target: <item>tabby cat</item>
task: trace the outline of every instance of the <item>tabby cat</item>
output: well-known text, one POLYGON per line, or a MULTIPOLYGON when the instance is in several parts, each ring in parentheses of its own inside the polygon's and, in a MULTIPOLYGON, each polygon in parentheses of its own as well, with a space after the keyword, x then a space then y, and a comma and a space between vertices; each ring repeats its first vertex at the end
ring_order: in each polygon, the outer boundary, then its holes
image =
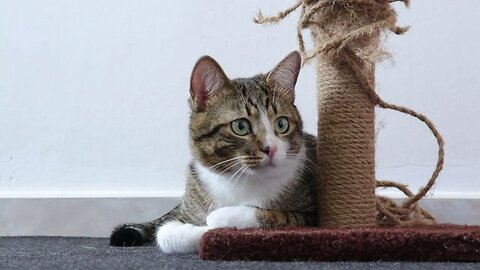
POLYGON ((220 66, 213 58, 206 56, 200 58, 194 67, 191 77, 190 86, 191 101, 190 132, 190 142, 193 158, 188 167, 186 190, 181 204, 160 218, 150 222, 138 224, 124 224, 114 229, 110 239, 111 245, 118 246, 141 245, 155 240, 159 248, 165 253, 186 252, 196 252, 202 235, 209 229, 221 227, 252 228, 266 228, 288 226, 311 226, 317 224, 316 209, 316 153, 315 138, 303 132, 302 120, 294 103, 295 95, 295 87, 301 64, 301 56, 295 51, 286 56, 270 73, 247 78, 229 80, 220 66))

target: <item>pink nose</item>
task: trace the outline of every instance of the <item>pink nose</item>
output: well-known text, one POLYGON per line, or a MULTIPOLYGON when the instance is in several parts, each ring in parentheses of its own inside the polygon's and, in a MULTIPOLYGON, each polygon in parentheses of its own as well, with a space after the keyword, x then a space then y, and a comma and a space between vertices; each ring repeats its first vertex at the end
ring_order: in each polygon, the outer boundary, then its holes
POLYGON ((272 159, 277 151, 277 146, 273 145, 271 146, 266 146, 263 150, 262 148, 262 152, 269 156, 270 159, 272 159))

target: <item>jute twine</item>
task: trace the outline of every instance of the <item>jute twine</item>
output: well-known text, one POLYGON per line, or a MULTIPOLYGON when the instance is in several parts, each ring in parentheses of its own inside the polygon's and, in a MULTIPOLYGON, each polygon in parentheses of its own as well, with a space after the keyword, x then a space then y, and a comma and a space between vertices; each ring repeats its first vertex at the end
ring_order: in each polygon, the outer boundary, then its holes
POLYGON ((397 15, 389 3, 400 1, 409 4, 408 0, 302 0, 274 17, 265 17, 259 12, 254 21, 260 24, 277 23, 294 11, 300 8, 301 14, 297 29, 299 47, 305 64, 313 58, 317 58, 318 103, 319 117, 318 121, 319 179, 320 191, 319 198, 320 226, 353 227, 379 225, 384 226, 430 224, 435 223, 434 218, 417 204, 425 196, 434 184, 443 167, 444 159, 444 141, 432 122, 425 116, 405 107, 388 103, 381 99, 375 90, 375 62, 389 55, 380 46, 380 34, 388 30, 397 34, 403 34, 409 28, 396 26, 397 15), (421 188, 415 195, 406 186, 396 182, 375 180, 374 106, 393 110, 408 114, 424 122, 438 141, 438 158, 436 167, 426 186, 421 188), (375 188, 396 188, 404 193, 407 198, 400 204, 396 204, 392 199, 375 195, 375 188), (302 31, 307 28, 311 31, 315 45, 313 49, 306 51, 302 31))

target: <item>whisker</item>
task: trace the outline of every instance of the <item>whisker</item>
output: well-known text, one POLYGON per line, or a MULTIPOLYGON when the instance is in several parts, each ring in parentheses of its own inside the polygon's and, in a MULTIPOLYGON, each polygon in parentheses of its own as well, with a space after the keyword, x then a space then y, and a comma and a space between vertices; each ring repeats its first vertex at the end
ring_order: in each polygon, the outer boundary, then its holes
POLYGON ((242 161, 242 160, 238 161, 235 162, 231 165, 226 168, 220 172, 218 173, 221 174, 232 168, 237 165, 243 162, 242 161))
MULTIPOLYGON (((247 172, 245 175, 245 176, 241 182, 240 185, 241 187, 240 192, 242 195, 245 189, 245 185, 249 176, 251 176, 251 173, 253 172, 247 172)), ((243 174, 248 168, 248 167, 241 173, 243 174)))
POLYGON ((309 163, 314 167, 318 169, 318 164, 315 163, 309 159, 306 158, 306 159, 301 160, 304 162, 308 162, 309 163))
MULTIPOLYGON (((317 164, 310 159, 306 156, 305 155, 302 159, 301 157, 301 161, 305 161, 310 163, 311 164, 316 167, 318 167, 318 164, 317 164)), ((299 154, 294 155, 292 154, 288 154, 288 153, 284 156, 288 158, 289 157, 297 157, 298 155, 299 154)))
MULTIPOLYGON (((237 171, 229 180, 229 182, 231 178, 232 179, 238 172, 245 170, 244 169, 248 166, 244 165, 238 170, 237 171)), ((235 186, 237 182, 240 178, 242 174, 244 172, 241 172, 239 176, 240 176, 240 177, 237 177, 234 181, 233 185, 235 188, 235 186)))
POLYGON ((247 156, 237 156, 239 157, 230 158, 232 159, 225 160, 214 165, 209 168, 210 169, 212 169, 218 166, 227 162, 239 159, 246 157, 249 157, 247 156))
POLYGON ((245 166, 244 170, 243 168, 239 175, 238 179, 242 179, 241 178, 247 170, 248 168, 248 166, 245 166))
POLYGON ((244 165, 234 173, 228 180, 229 181, 233 179, 233 177, 235 177, 238 173, 239 171, 243 169, 246 165, 244 165))

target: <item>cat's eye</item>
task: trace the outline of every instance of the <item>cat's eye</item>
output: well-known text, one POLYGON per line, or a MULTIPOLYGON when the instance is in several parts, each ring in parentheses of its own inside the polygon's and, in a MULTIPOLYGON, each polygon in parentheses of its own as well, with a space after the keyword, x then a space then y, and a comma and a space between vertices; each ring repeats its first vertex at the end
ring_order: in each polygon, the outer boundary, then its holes
POLYGON ((242 118, 243 119, 238 119, 231 122, 231 127, 234 133, 238 135, 243 136, 251 132, 250 122, 246 119, 242 118))
POLYGON ((285 117, 280 117, 276 119, 274 123, 274 128, 277 133, 282 134, 286 133, 288 131, 289 127, 289 122, 287 118, 285 117))

